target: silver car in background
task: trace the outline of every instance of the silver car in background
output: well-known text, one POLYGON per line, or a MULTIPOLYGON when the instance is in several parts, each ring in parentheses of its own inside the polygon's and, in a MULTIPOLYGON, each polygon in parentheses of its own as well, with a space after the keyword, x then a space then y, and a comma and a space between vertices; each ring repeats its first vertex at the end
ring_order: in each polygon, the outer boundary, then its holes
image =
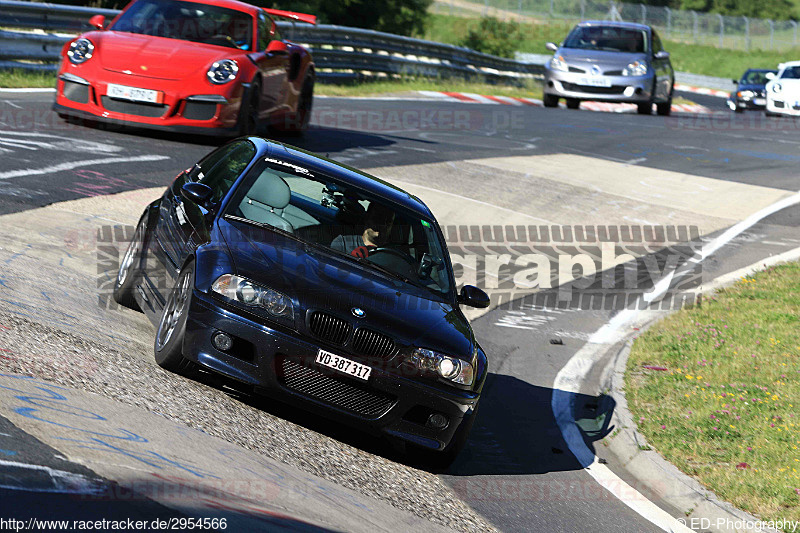
POLYGON ((655 103, 658 115, 669 115, 673 96, 674 74, 668 52, 664 51, 656 31, 647 25, 619 22, 597 21, 579 23, 560 46, 547 42, 547 48, 555 53, 545 66, 543 102, 546 107, 557 107, 560 98, 565 98, 567 107, 575 110, 583 100, 633 103, 640 114, 650 114, 655 103))

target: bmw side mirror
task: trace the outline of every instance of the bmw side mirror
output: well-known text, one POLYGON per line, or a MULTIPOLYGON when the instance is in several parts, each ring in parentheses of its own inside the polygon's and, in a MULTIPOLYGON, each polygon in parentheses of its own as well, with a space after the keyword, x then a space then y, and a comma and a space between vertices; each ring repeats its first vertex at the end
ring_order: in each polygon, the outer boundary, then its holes
POLYGON ((558 49, 558 45, 552 42, 547 42, 545 46, 547 50, 554 52, 556 52, 558 49))
POLYGON ((733 79, 732 82, 736 85, 738 85, 739 81, 740 80, 733 79))
POLYGON ((205 206, 211 198, 213 194, 213 190, 208 186, 201 183, 191 182, 183 185, 181 189, 181 196, 185 199, 199 206, 205 206))
POLYGON ((464 285, 458 297, 458 303, 477 308, 487 308, 490 304, 490 298, 484 291, 477 287, 469 285, 464 285))
POLYGON ((662 50, 663 51, 656 52, 654 56, 655 59, 667 59, 670 57, 670 53, 662 50))
POLYGON ((89 20, 89 25, 94 28, 101 31, 105 29, 105 17, 102 15, 93 15, 89 20))

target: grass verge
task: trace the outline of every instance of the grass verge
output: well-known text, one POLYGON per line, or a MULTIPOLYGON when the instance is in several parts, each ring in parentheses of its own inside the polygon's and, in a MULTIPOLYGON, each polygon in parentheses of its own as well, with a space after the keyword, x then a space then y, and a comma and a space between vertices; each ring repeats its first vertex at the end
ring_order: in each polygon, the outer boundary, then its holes
POLYGON ((0 70, 0 88, 27 88, 46 87, 50 88, 55 87, 56 81, 56 76, 55 72, 44 72, 30 71, 19 69, 9 69, 7 70, 0 70))
POLYGON ((367 81, 351 84, 328 84, 318 83, 315 88, 315 93, 319 95, 332 96, 376 96, 423 90, 454 92, 467 92, 485 95, 525 97, 542 99, 542 90, 539 82, 530 82, 521 87, 501 84, 490 84, 457 79, 441 79, 437 80, 415 79, 399 79, 401 80, 367 81))
POLYGON ((800 520, 800 353, 800 263, 771 268, 742 280, 704 301, 701 306, 679 312, 658 323, 635 341, 628 363, 625 386, 628 403, 641 431, 656 450, 683 471, 693 476, 723 499, 766 520, 800 520), (646 367, 667 368, 660 372, 646 367))

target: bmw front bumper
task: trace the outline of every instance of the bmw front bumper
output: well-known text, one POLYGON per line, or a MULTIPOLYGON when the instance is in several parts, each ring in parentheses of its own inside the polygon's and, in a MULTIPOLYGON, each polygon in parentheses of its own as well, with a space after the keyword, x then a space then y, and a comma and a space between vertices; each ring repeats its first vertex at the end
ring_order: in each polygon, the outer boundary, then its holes
MULTIPOLYGON (((307 410, 375 434, 401 439, 429 449, 444 449, 450 442, 461 423, 466 422, 473 413, 479 398, 479 393, 452 388, 447 390, 400 374, 387 367, 373 366, 368 382, 319 365, 315 361, 319 348, 336 353, 336 349, 322 345, 311 339, 299 338, 298 334, 267 326, 228 309, 212 296, 194 291, 187 322, 183 351, 186 358, 216 372, 253 386, 257 392, 300 406, 307 410), (218 332, 224 332, 234 338, 234 347, 226 351, 217 350, 211 339, 218 332), (446 427, 439 429, 427 425, 430 414, 443 414, 448 420, 446 427)), ((358 359, 341 350, 341 356, 358 359)))

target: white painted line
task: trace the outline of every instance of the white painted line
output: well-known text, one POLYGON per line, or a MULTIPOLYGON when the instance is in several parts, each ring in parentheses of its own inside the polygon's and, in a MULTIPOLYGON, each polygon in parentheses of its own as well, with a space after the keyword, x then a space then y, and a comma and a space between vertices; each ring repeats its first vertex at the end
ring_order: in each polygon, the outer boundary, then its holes
POLYGON ((168 156, 154 155, 142 155, 144 156, 106 158, 89 160, 73 161, 38 169, 24 169, 4 172, 0 172, 0 180, 21 177, 54 173, 81 167, 86 166, 121 163, 152 161, 158 161, 170 159, 168 156))
POLYGON ((4 93, 44 93, 55 92, 55 88, 0 88, 0 96, 4 93))
MULTIPOLYGON (((641 313, 636 304, 635 309, 625 309, 616 315, 590 337, 588 341, 567 363, 559 372, 553 383, 554 390, 551 405, 555 419, 570 450, 585 469, 595 480, 633 510, 658 527, 666 531, 692 532, 689 528, 679 522, 618 477, 608 468, 598 463, 592 451, 587 447, 575 422, 572 410, 572 401, 594 365, 604 354, 608 347, 624 337, 626 333, 622 328, 633 323, 641 313)), ((761 220, 783 209, 800 203, 800 191, 759 211, 738 223, 704 246, 697 261, 702 261, 761 220)), ((646 301, 656 301, 667 291, 675 274, 674 269, 656 283, 653 291, 647 297, 646 301)), ((791 258, 794 251, 782 255, 791 258)))

